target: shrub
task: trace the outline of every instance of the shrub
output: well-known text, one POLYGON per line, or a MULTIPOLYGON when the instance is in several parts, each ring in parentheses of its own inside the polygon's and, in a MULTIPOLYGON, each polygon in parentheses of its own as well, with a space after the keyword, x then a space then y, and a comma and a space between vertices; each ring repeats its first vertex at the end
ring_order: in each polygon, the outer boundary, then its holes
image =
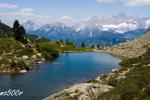
POLYGON ((53 59, 57 57, 58 57, 59 51, 58 52, 59 46, 60 45, 56 43, 44 42, 40 42, 36 44, 36 46, 37 50, 43 54, 44 58, 48 60, 53 59))
POLYGON ((17 62, 12 62, 11 66, 12 68, 24 70, 25 68, 25 70, 29 70, 30 69, 29 66, 24 62, 26 61, 21 60, 17 62))

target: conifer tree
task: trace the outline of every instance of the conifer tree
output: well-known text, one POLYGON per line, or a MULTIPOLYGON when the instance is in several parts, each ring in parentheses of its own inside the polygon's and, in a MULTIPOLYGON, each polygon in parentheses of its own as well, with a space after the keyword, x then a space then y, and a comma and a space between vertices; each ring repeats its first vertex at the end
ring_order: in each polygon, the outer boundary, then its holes
POLYGON ((25 31, 24 27, 22 25, 21 27, 18 20, 15 20, 14 24, 13 25, 13 30, 15 39, 22 42, 24 41, 24 37, 26 32, 25 31))
POLYGON ((83 47, 85 47, 85 43, 83 42, 82 41, 81 47, 85 48, 83 47))

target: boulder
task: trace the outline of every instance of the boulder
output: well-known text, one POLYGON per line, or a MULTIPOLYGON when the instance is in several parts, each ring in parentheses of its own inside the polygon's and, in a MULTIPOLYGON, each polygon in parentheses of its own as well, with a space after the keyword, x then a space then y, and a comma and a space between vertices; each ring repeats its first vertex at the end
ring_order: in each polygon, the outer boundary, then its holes
POLYGON ((27 73, 27 70, 22 70, 20 71, 18 72, 20 73, 27 73))

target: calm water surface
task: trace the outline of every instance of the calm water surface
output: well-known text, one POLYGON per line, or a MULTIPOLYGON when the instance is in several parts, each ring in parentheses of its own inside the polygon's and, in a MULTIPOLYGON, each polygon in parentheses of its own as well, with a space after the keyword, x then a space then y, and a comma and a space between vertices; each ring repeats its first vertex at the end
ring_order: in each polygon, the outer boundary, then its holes
POLYGON ((26 74, 8 75, 0 75, 0 92, 9 90, 10 89, 19 89, 19 90, 24 92, 24 94, 19 97, 4 97, 0 96, 0 100, 40 100, 50 95, 59 91, 76 83, 80 83, 95 78, 101 74, 107 73, 111 71, 114 68, 119 67, 118 63, 120 62, 120 59, 111 56, 103 53, 90 52, 92 53, 74 53, 62 54, 53 62, 45 62, 39 65, 33 66, 35 67, 26 74))

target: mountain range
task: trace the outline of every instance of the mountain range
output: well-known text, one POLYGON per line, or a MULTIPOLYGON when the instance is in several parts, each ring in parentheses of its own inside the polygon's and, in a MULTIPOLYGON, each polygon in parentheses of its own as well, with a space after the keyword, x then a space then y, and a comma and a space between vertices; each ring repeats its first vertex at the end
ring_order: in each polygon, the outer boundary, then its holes
POLYGON ((96 15, 86 19, 87 20, 78 21, 73 24, 72 25, 60 22, 55 22, 48 24, 41 24, 38 22, 33 22, 30 20, 24 23, 23 24, 23 25, 29 34, 40 36, 51 40, 53 41, 57 41, 61 39, 65 40, 68 38, 72 41, 77 44, 79 44, 82 42, 84 42, 89 45, 92 44, 99 44, 103 46, 105 45, 116 44, 123 42, 127 40, 134 39, 140 36, 150 29, 150 18, 149 16, 145 17, 141 16, 128 16, 123 13, 118 14, 120 15, 114 16, 108 16, 96 15))

